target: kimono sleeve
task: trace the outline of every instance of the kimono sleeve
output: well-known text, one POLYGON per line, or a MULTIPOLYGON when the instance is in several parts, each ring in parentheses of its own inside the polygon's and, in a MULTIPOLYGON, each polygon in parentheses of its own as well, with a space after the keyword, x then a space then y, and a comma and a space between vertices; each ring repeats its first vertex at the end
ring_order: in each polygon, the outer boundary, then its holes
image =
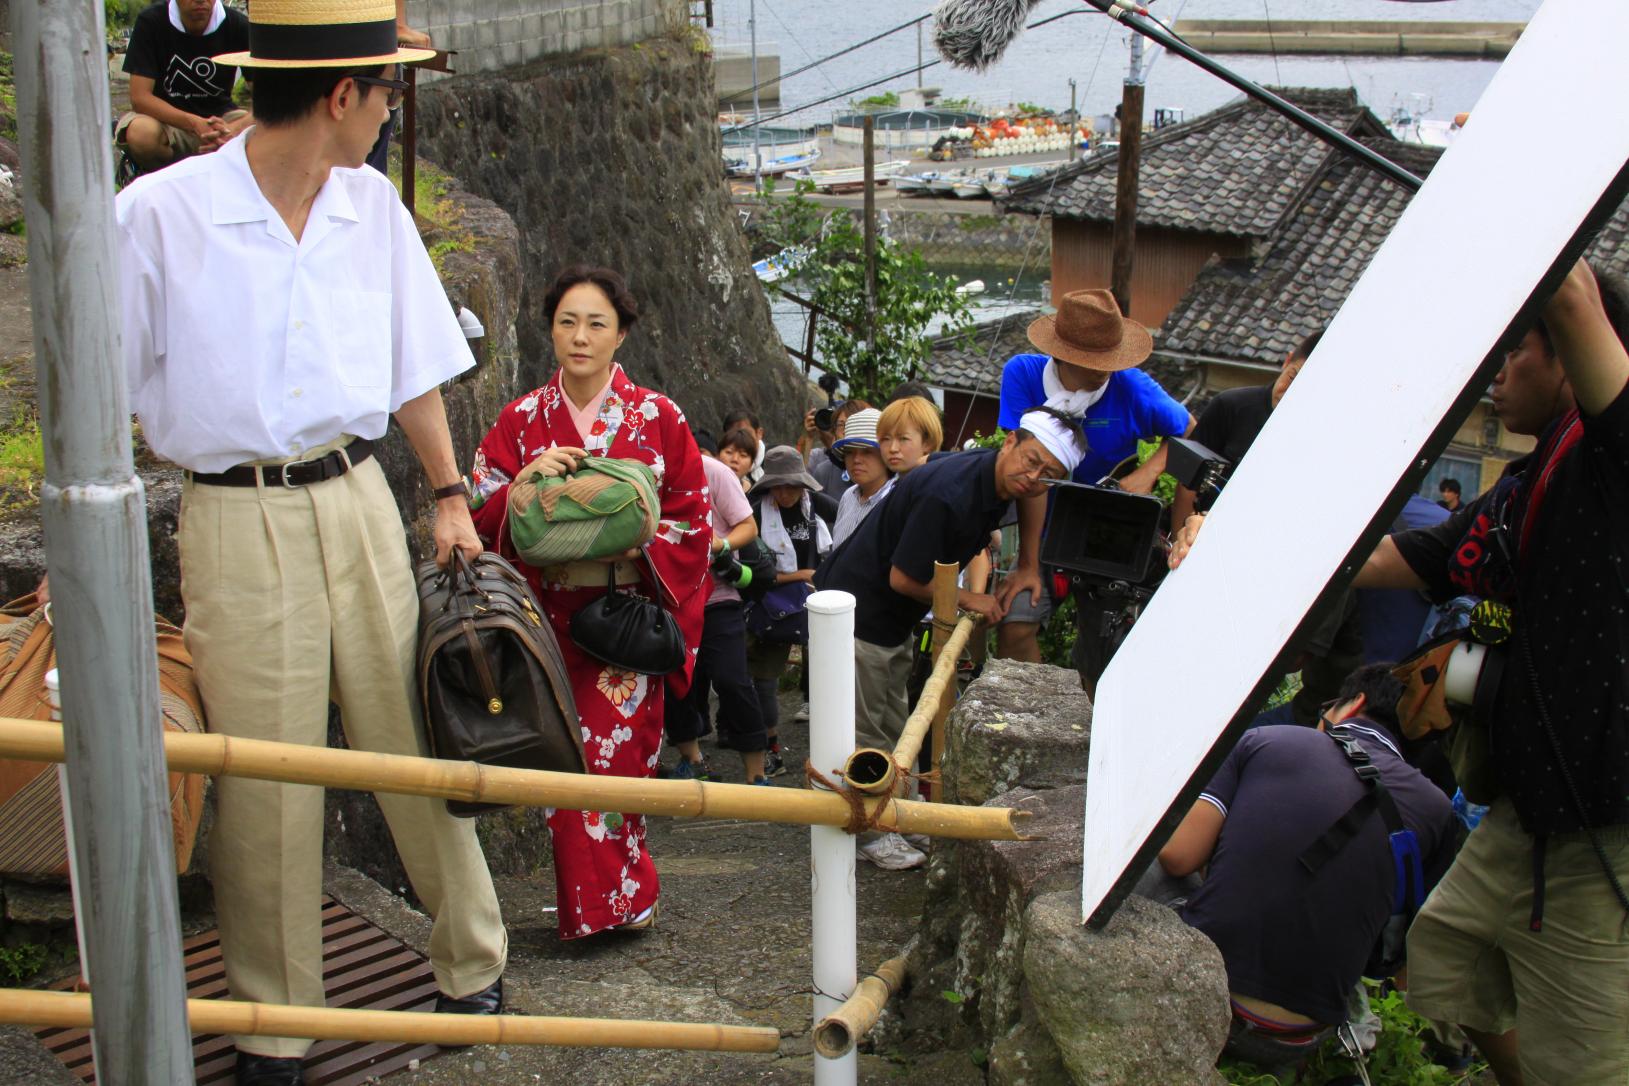
POLYGON ((471 512, 478 533, 488 549, 499 549, 499 540, 504 520, 509 484, 523 466, 518 449, 523 420, 514 402, 501 410, 494 424, 482 440, 474 456, 471 469, 471 512))

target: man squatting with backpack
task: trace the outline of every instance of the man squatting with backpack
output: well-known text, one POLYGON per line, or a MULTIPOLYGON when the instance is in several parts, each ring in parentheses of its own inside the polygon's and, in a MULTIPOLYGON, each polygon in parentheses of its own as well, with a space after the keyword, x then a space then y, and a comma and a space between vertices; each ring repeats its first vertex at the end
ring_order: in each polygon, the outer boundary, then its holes
MULTIPOLYGON (((1422 1016, 1462 1026, 1505 1086, 1621 1086, 1629 1077, 1629 771, 1629 478, 1629 355, 1629 286, 1614 276, 1601 283, 1581 260, 1504 362, 1491 391, 1495 411, 1510 432, 1537 436, 1537 450, 1513 463, 1495 486, 1438 526, 1399 533, 1384 539, 1355 579, 1357 588, 1423 588, 1440 600, 1471 593, 1509 606, 1512 636, 1494 652, 1503 657, 1503 673, 1474 713, 1487 721, 1488 772, 1499 795, 1415 920, 1408 937, 1408 1003, 1422 1016)), ((1190 549, 1204 519, 1187 522, 1171 552, 1174 567, 1190 549)))

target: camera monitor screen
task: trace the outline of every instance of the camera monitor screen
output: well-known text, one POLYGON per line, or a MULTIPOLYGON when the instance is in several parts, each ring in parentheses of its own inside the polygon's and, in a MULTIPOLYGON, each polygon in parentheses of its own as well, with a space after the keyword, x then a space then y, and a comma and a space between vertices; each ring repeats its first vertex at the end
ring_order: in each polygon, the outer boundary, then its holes
POLYGON ((1052 486, 1053 507, 1042 545, 1042 562, 1048 566, 1104 578, 1142 581, 1153 557, 1162 508, 1159 500, 1150 496, 1067 482, 1052 486))

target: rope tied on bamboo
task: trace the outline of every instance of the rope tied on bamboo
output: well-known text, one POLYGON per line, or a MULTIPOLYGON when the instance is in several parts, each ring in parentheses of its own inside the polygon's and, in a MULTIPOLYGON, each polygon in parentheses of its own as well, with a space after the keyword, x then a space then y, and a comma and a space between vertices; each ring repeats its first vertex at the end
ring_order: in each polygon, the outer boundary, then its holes
POLYGON ((886 804, 880 803, 869 809, 865 802, 867 796, 846 783, 839 786, 806 759, 804 768, 806 780, 811 788, 819 787, 842 797, 850 808, 849 820, 840 828, 851 836, 865 832, 883 832, 880 822, 881 813, 886 804))

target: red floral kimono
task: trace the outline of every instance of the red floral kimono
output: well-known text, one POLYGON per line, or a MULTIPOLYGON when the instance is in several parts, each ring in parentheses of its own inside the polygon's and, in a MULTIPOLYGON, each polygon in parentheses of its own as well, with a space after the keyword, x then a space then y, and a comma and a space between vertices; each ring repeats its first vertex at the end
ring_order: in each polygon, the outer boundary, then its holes
MULTIPOLYGON (((506 526, 507 486, 521 468, 552 446, 575 446, 595 455, 640 459, 654 470, 661 502, 660 522, 647 554, 674 598, 671 607, 688 647, 683 672, 666 678, 680 697, 689 687, 709 588, 710 506, 701 457, 681 411, 663 395, 634 385, 614 363, 610 389, 588 434, 578 434, 557 370, 547 384, 506 406, 476 452, 472 469, 474 520, 483 541, 516 564, 528 578, 558 638, 571 681, 590 773, 635 777, 654 776, 663 730, 663 678, 618 670, 580 651, 569 636, 569 623, 576 611, 605 592, 605 587, 570 587, 542 582, 539 570, 518 561, 506 526)), ((645 845, 644 817, 613 812, 556 810, 549 817, 557 879, 559 927, 562 938, 576 938, 624 923, 654 905, 659 891, 657 872, 645 845)), ((646 584, 648 598, 662 599, 660 592, 646 584)))

